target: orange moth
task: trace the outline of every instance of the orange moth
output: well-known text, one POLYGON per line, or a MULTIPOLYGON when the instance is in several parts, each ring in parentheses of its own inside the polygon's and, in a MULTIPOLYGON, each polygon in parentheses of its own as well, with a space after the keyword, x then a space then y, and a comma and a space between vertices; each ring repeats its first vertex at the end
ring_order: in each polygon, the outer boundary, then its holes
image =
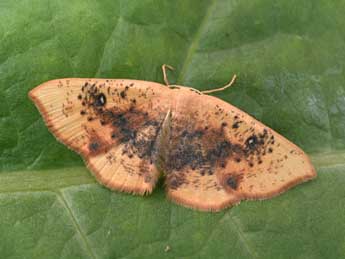
POLYGON ((47 126, 57 139, 82 156, 87 166, 100 183, 111 189, 143 195, 152 192, 160 176, 164 175, 167 194, 170 199, 185 206, 201 210, 217 211, 238 203, 244 199, 264 199, 273 197, 298 184, 316 177, 316 173, 309 159, 301 149, 271 129, 239 109, 209 94, 215 91, 222 90, 231 85, 233 81, 223 88, 201 92, 195 89, 183 86, 170 86, 166 77, 165 65, 162 66, 166 85, 153 82, 125 79, 96 79, 74 78, 52 80, 42 84, 30 91, 29 95, 41 113, 47 126))

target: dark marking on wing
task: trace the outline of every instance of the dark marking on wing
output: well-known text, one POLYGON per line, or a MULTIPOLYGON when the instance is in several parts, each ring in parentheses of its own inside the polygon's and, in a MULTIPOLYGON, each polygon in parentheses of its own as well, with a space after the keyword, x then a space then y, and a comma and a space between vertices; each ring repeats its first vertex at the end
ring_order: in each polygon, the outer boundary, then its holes
MULTIPOLYGON (((123 144, 122 155, 127 155, 129 159, 135 156, 148 161, 151 164, 155 162, 157 154, 157 147, 156 142, 164 117, 157 112, 152 116, 141 108, 137 108, 137 102, 135 98, 130 99, 128 109, 120 108, 115 105, 112 107, 106 107, 107 99, 106 95, 102 91, 101 87, 94 84, 85 83, 81 88, 81 94, 82 98, 78 99, 82 102, 86 108, 81 111, 81 114, 89 114, 88 121, 98 120, 100 125, 111 129, 110 138, 113 143, 102 143, 100 136, 96 141, 90 140, 89 146, 90 155, 96 155, 104 151, 104 146, 108 146, 123 144)), ((121 98, 127 99, 127 93, 132 85, 126 86, 119 94, 121 98)), ((111 95, 112 93, 108 86, 107 90, 111 95)), ((147 98, 145 95, 140 98, 147 98)), ((113 94, 117 93, 117 91, 113 91, 113 94)))
POLYGON ((227 178, 226 183, 230 188, 231 188, 235 190, 236 190, 238 186, 237 179, 233 176, 231 175, 227 178))
MULTIPOLYGON (((197 127, 191 126, 190 120, 177 119, 172 122, 172 127, 170 130, 168 154, 165 158, 164 169, 167 175, 168 187, 171 182, 170 179, 174 179, 173 185, 175 189, 187 182, 185 172, 189 172, 194 170, 198 170, 201 176, 213 175, 218 169, 226 168, 228 163, 246 163, 249 168, 253 168, 256 164, 258 165, 262 163, 262 157, 267 152, 271 152, 272 148, 267 146, 271 145, 270 141, 271 137, 266 129, 261 132, 254 133, 247 135, 253 131, 249 130, 246 131, 247 138, 242 137, 231 140, 225 132, 228 130, 234 130, 233 127, 229 129, 226 122, 222 122, 218 128, 207 126, 197 127), (241 144, 237 141, 243 139, 241 144)), ((219 116, 224 112, 222 109, 218 108, 219 116)), ((240 119, 236 115, 236 120, 240 119)), ((235 186, 239 186, 238 181, 235 186)))
MULTIPOLYGON (((129 97, 127 93, 131 89, 128 85, 121 91, 113 91, 108 88, 101 88, 94 84, 93 85, 86 83, 81 89, 82 99, 77 98, 84 104, 82 112, 88 115, 89 120, 98 120, 101 126, 110 128, 109 138, 111 143, 89 142, 90 155, 97 154, 108 145, 122 145, 122 154, 130 158, 137 157, 146 161, 150 164, 159 164, 166 174, 168 187, 175 189, 182 185, 187 183, 187 173, 197 169, 201 177, 214 175, 217 170, 225 170, 229 163, 245 163, 249 169, 262 163, 262 157, 269 153, 273 152, 274 137, 265 129, 261 132, 256 132, 253 127, 241 130, 240 124, 243 123, 239 115, 234 115, 231 122, 227 121, 224 109, 218 106, 213 111, 203 115, 206 119, 214 114, 220 118, 220 122, 217 127, 207 124, 207 120, 198 126, 191 124, 199 115, 197 111, 192 117, 179 117, 172 119, 168 135, 165 142, 167 153, 163 154, 158 154, 160 144, 157 140, 162 130, 162 125, 165 115, 153 110, 144 110, 133 97, 129 97), (107 107, 107 97, 103 90, 116 94, 119 102, 126 101, 128 105, 107 107), (227 131, 234 131, 234 139, 229 139, 227 131), (122 109, 118 107, 128 107, 122 109)), ((239 186, 240 182, 234 175, 230 187, 234 190, 239 186)), ((136 98, 148 98, 146 90, 139 92, 136 98)))

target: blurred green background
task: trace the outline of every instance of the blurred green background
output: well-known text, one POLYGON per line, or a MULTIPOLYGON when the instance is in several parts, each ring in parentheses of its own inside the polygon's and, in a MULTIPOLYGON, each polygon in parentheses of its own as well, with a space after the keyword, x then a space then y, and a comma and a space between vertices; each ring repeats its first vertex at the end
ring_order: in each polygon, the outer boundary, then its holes
POLYGON ((143 0, 120 1, 106 0, 94 1, 90 0, 0 0, 0 258, 342 258, 345 253, 345 141, 345 1, 307 0, 241 0, 206 1, 194 0, 165 1, 143 0), (163 82, 160 67, 164 62, 177 68, 168 74, 171 82, 200 89, 222 86, 236 73, 239 78, 235 86, 215 95, 251 114, 301 147, 310 155, 318 173, 316 180, 299 186, 276 198, 265 201, 246 201, 235 207, 219 213, 203 213, 180 207, 166 200, 161 183, 150 197, 139 197, 110 191, 99 185, 85 167, 80 157, 55 140, 48 131, 37 110, 27 96, 28 91, 44 81, 57 78, 76 77, 127 78, 163 82))

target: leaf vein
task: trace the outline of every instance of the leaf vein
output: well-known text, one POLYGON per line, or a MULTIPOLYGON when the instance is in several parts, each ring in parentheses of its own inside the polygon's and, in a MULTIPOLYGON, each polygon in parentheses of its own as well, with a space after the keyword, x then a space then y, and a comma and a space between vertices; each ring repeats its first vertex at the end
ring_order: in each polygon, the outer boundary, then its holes
POLYGON ((213 0, 214 1, 210 1, 210 3, 206 9, 205 14, 196 33, 195 33, 190 46, 187 51, 187 53, 185 59, 182 64, 182 68, 178 78, 177 80, 177 84, 182 84, 185 79, 186 71, 187 73, 188 68, 192 61, 192 57, 196 51, 199 45, 201 38, 202 34, 209 19, 216 5, 217 1, 213 0))
POLYGON ((95 259, 97 258, 92 249, 88 239, 83 231, 74 214, 72 210, 64 196, 61 192, 56 192, 57 196, 61 203, 65 208, 70 218, 77 233, 80 235, 81 239, 85 246, 91 257, 91 258, 95 259))

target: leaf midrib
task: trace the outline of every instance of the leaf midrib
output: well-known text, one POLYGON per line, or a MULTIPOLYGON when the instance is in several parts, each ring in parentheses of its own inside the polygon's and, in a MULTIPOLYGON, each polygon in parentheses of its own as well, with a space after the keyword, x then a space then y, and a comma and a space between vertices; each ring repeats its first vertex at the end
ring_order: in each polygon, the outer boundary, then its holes
MULTIPOLYGON (((37 170, 33 171, 29 170, 20 171, 2 172, 0 174, 0 193, 17 192, 44 191, 53 191, 72 186, 77 186, 89 184, 95 184, 97 183, 95 179, 85 166, 80 166, 78 167, 61 168, 44 170, 37 170)), ((326 152, 317 153, 310 155, 312 162, 316 169, 337 167, 341 166, 345 167, 345 150, 342 151, 326 152)))
POLYGON ((67 187, 78 185, 82 185, 96 183, 95 178, 88 171, 86 167, 79 166, 81 167, 74 167, 54 169, 31 171, 27 170, 21 171, 4 172, 0 173, 0 193, 15 192, 45 191, 55 191, 67 187))

